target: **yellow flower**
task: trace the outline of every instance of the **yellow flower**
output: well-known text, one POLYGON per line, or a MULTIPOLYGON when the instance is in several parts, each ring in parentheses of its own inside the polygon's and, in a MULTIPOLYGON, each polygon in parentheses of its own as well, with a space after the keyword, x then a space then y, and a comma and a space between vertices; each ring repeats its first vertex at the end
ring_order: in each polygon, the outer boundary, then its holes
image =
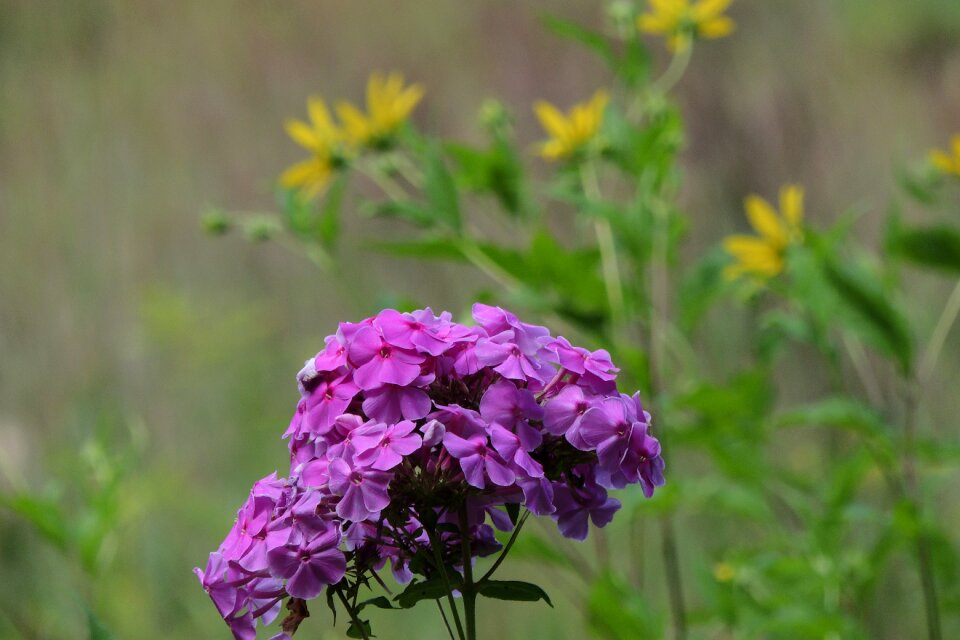
POLYGON ((722 562, 715 565, 713 569, 714 578, 719 582, 724 583, 732 581, 736 576, 736 570, 730 563, 722 562))
POLYGON ((539 155, 548 160, 555 160, 571 156, 596 136, 602 124, 606 107, 610 98, 605 90, 597 90, 588 102, 576 104, 565 115, 554 106, 544 101, 538 101, 534 106, 534 111, 544 129, 551 137, 539 146, 539 155))
POLYGON ((735 28, 734 20, 723 14, 727 9, 733 0, 649 0, 649 12, 637 17, 637 27, 644 32, 667 37, 667 45, 670 50, 677 51, 684 49, 694 37, 713 39, 728 36, 735 28))
POLYGON ((342 161, 344 136, 342 130, 334 124, 324 100, 318 97, 311 97, 308 101, 309 123, 294 119, 288 120, 285 124, 286 131, 293 140, 311 152, 312 157, 288 168, 280 177, 280 182, 284 187, 299 189, 308 197, 314 197, 322 191, 329 181, 338 162, 342 161))
POLYGON ((405 87, 403 75, 396 72, 386 75, 375 72, 368 79, 366 95, 367 114, 362 113, 357 107, 343 100, 337 104, 337 112, 342 122, 349 140, 357 145, 376 146, 383 144, 402 124, 423 97, 424 91, 421 85, 415 84, 405 87))
POLYGON ((724 249, 737 260, 725 269, 724 274, 726 278, 733 280, 745 275, 753 276, 762 280, 774 277, 782 271, 787 248, 801 239, 801 224, 803 216, 803 189, 793 184, 780 188, 780 214, 764 199, 755 195, 748 196, 745 201, 745 211, 750 224, 758 232, 757 236, 733 235, 724 239, 724 249))
POLYGON ((938 169, 945 174, 953 174, 960 177, 960 134, 951 137, 951 148, 949 153, 937 149, 933 150, 929 153, 930 162, 938 169))

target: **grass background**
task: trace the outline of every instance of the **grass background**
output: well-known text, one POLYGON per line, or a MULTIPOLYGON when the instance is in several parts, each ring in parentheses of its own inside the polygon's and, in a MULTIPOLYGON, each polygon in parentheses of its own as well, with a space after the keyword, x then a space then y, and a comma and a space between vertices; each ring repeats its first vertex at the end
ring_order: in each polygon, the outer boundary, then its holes
MULTIPOLYGON (((541 135, 528 106, 538 97, 568 105, 608 82, 602 67, 584 52, 549 35, 539 21, 545 12, 600 26, 602 6, 581 0, 454 2, 448 0, 323 2, 52 0, 1 0, 0 22, 0 489, 45 491, 66 501, 71 527, 88 525, 71 500, 92 468, 102 476, 117 471, 109 457, 135 440, 140 451, 116 493, 116 529, 105 535, 90 571, 50 546, 9 512, 0 510, 0 638, 85 638, 85 600, 118 638, 216 638, 228 635, 190 571, 222 537, 253 480, 285 464, 285 446, 278 441, 296 401, 295 372, 340 320, 359 317, 403 296, 461 313, 480 278, 468 270, 384 258, 367 250, 369 240, 395 233, 397 223, 349 217, 342 253, 347 281, 333 282, 275 244, 256 248, 236 238, 214 242, 199 231, 198 214, 208 202, 244 211, 271 208, 274 176, 301 155, 281 130, 286 116, 302 116, 308 93, 359 99, 369 71, 399 69, 428 88, 416 118, 420 126, 457 138, 476 138, 475 115, 484 98, 498 97, 515 110, 520 138, 534 143, 541 135)), ((865 210, 866 232, 876 237, 897 169, 960 129, 960 5, 953 0, 738 0, 731 11, 739 30, 729 39, 700 45, 677 93, 689 126, 684 202, 693 219, 691 252, 701 251, 744 224, 740 202, 748 191, 772 197, 783 181, 807 185, 809 219, 831 221, 848 206, 865 210)), ((575 597, 559 597, 556 611, 532 605, 507 606, 502 616, 481 609, 486 637, 584 637, 575 597)), ((924 423, 934 429, 956 429, 957 337, 951 339, 924 423)), ((393 614, 381 637, 440 637, 431 609, 393 614)), ((821 384, 798 368, 778 383, 786 398, 813 396, 821 384)), ((713 540, 692 518, 680 531, 683 551, 696 555, 713 540)), ((747 339, 735 315, 710 321, 732 337, 721 363, 747 339)), ((918 279, 918 300, 928 300, 931 324, 946 294, 941 285, 918 279)), ((335 637, 319 604, 305 637, 335 637)), ((960 522, 957 498, 936 506, 947 522, 960 522)), ((891 590, 891 598, 916 588, 907 569, 904 584, 891 590)), ((891 629, 911 628, 910 616, 891 629)))

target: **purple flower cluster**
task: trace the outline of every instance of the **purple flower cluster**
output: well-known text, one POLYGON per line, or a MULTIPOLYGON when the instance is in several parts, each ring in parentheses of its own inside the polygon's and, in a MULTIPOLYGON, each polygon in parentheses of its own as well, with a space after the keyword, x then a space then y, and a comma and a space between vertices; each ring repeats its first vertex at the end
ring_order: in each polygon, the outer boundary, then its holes
POLYGON ((255 639, 257 622, 267 625, 278 616, 283 598, 311 599, 327 587, 381 569, 389 561, 395 578, 403 584, 425 570, 414 561, 423 550, 451 557, 466 535, 473 556, 488 555, 500 548, 492 529, 510 530, 514 524, 500 505, 522 505, 533 514, 553 516, 563 536, 584 540, 590 519, 598 528, 607 525, 620 505, 606 490, 637 483, 648 498, 664 481, 659 441, 650 434, 650 418, 637 397, 618 393, 615 382, 617 372, 606 350, 587 351, 498 307, 475 304, 472 327, 453 322, 449 313, 435 314, 429 309, 404 314, 390 309, 356 324, 345 323, 298 375, 301 398, 287 431, 291 462, 288 478, 268 477, 256 482, 230 533, 197 576, 237 639, 255 639), (468 531, 458 529, 465 512, 468 531))

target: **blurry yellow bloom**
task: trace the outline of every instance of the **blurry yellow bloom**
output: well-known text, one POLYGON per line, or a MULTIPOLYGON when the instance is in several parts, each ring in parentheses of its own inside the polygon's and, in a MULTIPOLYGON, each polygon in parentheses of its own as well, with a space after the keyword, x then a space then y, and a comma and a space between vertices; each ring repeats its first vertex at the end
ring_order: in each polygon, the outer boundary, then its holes
POLYGON ((343 100, 337 104, 337 112, 342 122, 348 139, 357 145, 376 146, 388 138, 405 121, 424 95, 423 86, 415 84, 405 87, 403 75, 395 72, 385 76, 375 71, 368 80, 366 98, 367 114, 362 113, 357 107, 343 100))
POLYGON ((725 277, 732 280, 747 274, 762 279, 772 278, 782 271, 787 248, 801 239, 801 224, 803 216, 803 189, 793 184, 780 188, 780 214, 764 199, 755 195, 749 195, 745 201, 745 211, 750 224, 758 232, 757 236, 737 235, 728 236, 723 243, 725 250, 735 258, 736 262, 728 266, 724 272, 725 277))
POLYGON ((727 9, 733 0, 649 0, 649 11, 637 17, 637 26, 641 31, 666 37, 668 49, 678 51, 688 46, 690 39, 694 37, 713 39, 728 36, 735 28, 734 20, 723 14, 727 9))
POLYGON ((713 569, 714 578, 719 582, 724 583, 732 581, 736 577, 736 572, 733 566, 726 562, 722 562, 715 565, 713 569))
POLYGON ((951 140, 951 148, 949 153, 936 149, 931 151, 929 155, 930 162, 938 169, 944 173, 960 176, 960 135, 954 135, 951 140))
POLYGON ((606 107, 610 99, 606 91, 598 90, 588 102, 576 104, 565 115, 554 106, 544 101, 538 101, 534 106, 534 111, 544 129, 551 137, 539 146, 539 154, 546 159, 555 160, 571 156, 596 136, 602 124, 606 107))
POLYGON ((342 130, 335 125, 324 100, 318 97, 311 97, 308 101, 309 123, 294 119, 288 120, 285 124, 286 131, 293 140, 311 152, 312 157, 288 168, 280 177, 281 184, 286 188, 299 189, 308 197, 313 197, 322 191, 329 181, 338 161, 342 160, 344 136, 342 130))

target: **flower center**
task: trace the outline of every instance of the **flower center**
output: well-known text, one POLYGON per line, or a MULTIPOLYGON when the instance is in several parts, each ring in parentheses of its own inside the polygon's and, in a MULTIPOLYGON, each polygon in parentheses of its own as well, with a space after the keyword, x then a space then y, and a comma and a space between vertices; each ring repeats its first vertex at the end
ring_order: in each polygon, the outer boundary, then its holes
POLYGON ((355 485, 359 485, 363 482, 363 477, 361 473, 357 471, 353 471, 350 476, 350 481, 355 485))

